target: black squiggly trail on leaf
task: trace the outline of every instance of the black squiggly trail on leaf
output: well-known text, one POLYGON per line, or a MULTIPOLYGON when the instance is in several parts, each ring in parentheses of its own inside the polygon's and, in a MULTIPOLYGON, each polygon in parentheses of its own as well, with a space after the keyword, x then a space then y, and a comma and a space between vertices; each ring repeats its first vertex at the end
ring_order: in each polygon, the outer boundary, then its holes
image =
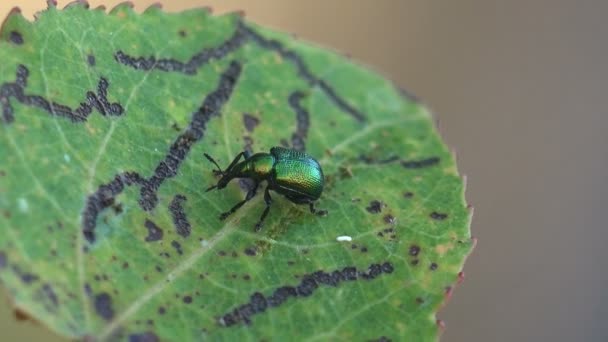
POLYGON ((82 231, 86 239, 92 243, 95 239, 94 230, 96 226, 97 217, 101 211, 113 205, 115 198, 123 191, 125 187, 135 184, 142 184, 144 180, 140 175, 134 172, 125 172, 115 176, 113 180, 106 184, 102 184, 97 190, 96 192, 88 196, 82 217, 82 231))
POLYGON ((141 196, 139 202, 141 207, 147 211, 152 210, 157 204, 158 200, 156 192, 162 183, 167 179, 175 176, 182 162, 185 158, 194 144, 200 140, 204 135, 207 124, 212 117, 220 115, 221 109, 230 97, 233 91, 241 72, 242 68, 241 64, 233 60, 228 67, 222 74, 219 81, 218 87, 205 98, 202 105, 197 112, 193 114, 191 122, 189 126, 174 142, 171 146, 164 160, 159 163, 151 177, 144 182, 140 192, 141 196))
POLYGON ((300 101, 305 97, 305 93, 300 91, 296 91, 289 95, 288 101, 290 105, 296 114, 296 131, 292 135, 292 143, 293 149, 300 151, 305 151, 305 144, 308 132, 308 129, 310 124, 310 120, 308 111, 301 105, 300 101))
POLYGON ((183 207, 183 203, 187 200, 186 196, 179 194, 174 197, 169 206, 169 211, 171 212, 172 218, 177 234, 185 238, 189 236, 191 232, 191 225, 188 220, 187 216, 183 207))
POLYGON ((360 122, 366 121, 365 116, 359 111, 346 102, 326 81, 315 76, 306 65, 302 58, 297 54, 294 51, 286 49, 282 43, 276 40, 268 39, 258 33, 254 30, 248 27, 242 22, 242 21, 238 21, 238 26, 242 31, 246 33, 249 38, 263 48, 277 52, 281 56, 295 65, 299 76, 305 80, 312 86, 318 86, 332 101, 339 109, 347 113, 360 122))
POLYGON ((241 73, 242 65, 233 60, 228 67, 221 75, 216 89, 206 96, 198 110, 193 113, 191 123, 169 148, 169 152, 156 168, 153 175, 147 179, 135 172, 126 172, 116 175, 112 181, 102 185, 92 194, 88 196, 82 218, 82 230, 85 238, 92 244, 95 240, 95 231, 97 218, 101 211, 111 206, 118 195, 123 192, 125 187, 133 185, 141 186, 139 203, 144 210, 149 211, 157 205, 158 200, 156 192, 160 186, 166 179, 174 177, 193 145, 203 138, 208 121, 212 118, 220 115, 221 109, 230 97, 241 73))
POLYGON ((206 48, 191 57, 186 63, 172 58, 157 58, 153 56, 144 57, 140 56, 131 56, 119 49, 113 56, 117 62, 135 69, 147 71, 153 69, 168 72, 178 72, 194 76, 200 68, 214 59, 221 59, 236 50, 249 40, 268 50, 274 51, 296 66, 298 76, 309 82, 309 86, 318 86, 339 109, 350 115, 359 122, 363 122, 367 119, 361 112, 348 103, 324 80, 314 75, 306 65, 301 57, 293 51, 286 48, 279 41, 266 38, 247 26, 239 19, 235 31, 231 37, 219 46, 212 48, 206 48))
POLYGON ((412 160, 402 161, 401 164, 403 167, 412 169, 429 167, 432 166, 439 164, 441 158, 437 157, 430 157, 430 158, 419 160, 412 160))
POLYGON ((281 306, 290 297, 309 297, 321 285, 336 287, 342 282, 349 281, 354 281, 360 279, 367 280, 371 280, 376 278, 382 274, 389 274, 394 271, 394 267, 389 261, 382 264, 371 264, 366 271, 358 270, 354 267, 346 267, 341 270, 336 270, 330 273, 319 271, 309 274, 304 275, 299 285, 295 286, 284 286, 275 290, 272 295, 265 297, 262 293, 256 292, 251 295, 249 302, 236 308, 231 312, 224 315, 218 319, 218 323, 223 326, 229 327, 239 323, 251 324, 251 316, 263 313, 269 308, 281 306))
POLYGON ((18 65, 16 73, 16 82, 6 82, 0 86, 0 102, 3 114, 2 119, 7 124, 14 122, 14 110, 10 101, 12 97, 24 105, 40 108, 52 115, 69 119, 74 123, 78 123, 85 122, 94 109, 98 111, 102 116, 119 116, 123 114, 124 110, 122 106, 118 103, 110 103, 107 98, 107 92, 109 85, 108 79, 102 77, 99 81, 96 95, 93 91, 87 91, 84 102, 81 102, 79 107, 73 110, 69 107, 49 100, 39 95, 29 95, 25 93, 29 71, 24 65, 18 65))
POLYGON ((191 57, 189 61, 185 63, 172 58, 166 58, 158 59, 154 56, 144 57, 133 57, 126 54, 121 50, 117 51, 114 56, 116 61, 120 63, 131 67, 137 70, 149 70, 154 69, 167 72, 180 72, 189 75, 193 75, 197 74, 198 69, 209 62, 214 59, 221 59, 237 49, 246 41, 247 37, 238 26, 233 35, 223 43, 217 47, 211 48, 206 48, 191 57))

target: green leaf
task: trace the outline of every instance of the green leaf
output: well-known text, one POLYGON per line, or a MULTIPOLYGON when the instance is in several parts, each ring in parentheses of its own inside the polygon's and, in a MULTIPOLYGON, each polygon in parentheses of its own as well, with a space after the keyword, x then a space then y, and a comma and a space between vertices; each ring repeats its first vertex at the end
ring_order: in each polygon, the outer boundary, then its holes
POLYGON ((31 23, 15 12, 5 22, 0 35, 0 233, 0 279, 16 306, 61 335, 70 338, 165 340, 436 340, 440 331, 435 315, 451 291, 473 246, 469 230, 470 212, 463 198, 464 186, 452 156, 437 134, 428 110, 380 76, 332 52, 258 26, 235 15, 213 16, 201 9, 169 15, 154 7, 139 15, 125 4, 107 13, 78 4, 61 11, 52 6, 31 23), (217 179, 203 153, 209 153, 224 167, 243 149, 261 153, 282 145, 305 151, 319 160, 326 176, 326 187, 316 207, 329 213, 319 217, 275 192, 269 215, 261 232, 252 230, 265 206, 260 194, 223 222, 217 217, 244 197, 250 183, 234 181, 220 191, 205 192, 217 179))

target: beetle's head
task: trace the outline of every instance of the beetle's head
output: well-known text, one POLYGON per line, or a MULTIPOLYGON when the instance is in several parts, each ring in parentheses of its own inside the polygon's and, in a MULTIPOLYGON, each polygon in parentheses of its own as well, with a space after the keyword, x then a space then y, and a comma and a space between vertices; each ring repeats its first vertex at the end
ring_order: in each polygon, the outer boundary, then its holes
POLYGON ((228 183, 232 178, 233 177, 230 177, 229 173, 225 171, 222 171, 218 164, 217 163, 212 157, 205 153, 204 152, 205 157, 215 165, 217 169, 213 171, 215 175, 220 175, 222 176, 219 180, 216 185, 210 187, 205 191, 207 192, 214 189, 221 189, 225 188, 228 183))

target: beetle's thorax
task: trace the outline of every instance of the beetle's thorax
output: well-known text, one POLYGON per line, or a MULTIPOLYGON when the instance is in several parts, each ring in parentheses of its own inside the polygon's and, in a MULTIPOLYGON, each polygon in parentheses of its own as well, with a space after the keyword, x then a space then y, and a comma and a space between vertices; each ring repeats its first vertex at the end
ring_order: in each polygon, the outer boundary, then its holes
POLYGON ((268 178, 274 168, 275 159, 270 153, 257 153, 234 166, 230 173, 233 178, 251 178, 257 180, 263 180, 268 178))

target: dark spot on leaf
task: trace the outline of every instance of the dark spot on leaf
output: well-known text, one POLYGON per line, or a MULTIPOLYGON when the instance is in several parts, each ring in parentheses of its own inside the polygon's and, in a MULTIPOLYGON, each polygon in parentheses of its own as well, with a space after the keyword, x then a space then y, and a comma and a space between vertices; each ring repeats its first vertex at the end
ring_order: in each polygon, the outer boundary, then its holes
POLYGON ((133 334, 129 335, 129 342, 156 342, 160 341, 160 340, 157 335, 152 332, 143 332, 145 333, 133 334))
POLYGON ((172 247, 175 248, 176 252, 180 255, 184 254, 183 253, 182 247, 181 247, 180 243, 175 240, 174 239, 171 243, 172 247))
POLYGON ((377 214, 381 212, 383 204, 383 203, 377 200, 372 200, 366 208, 367 211, 373 214, 377 214))
POLYGON ((13 43, 17 45, 21 45, 25 42, 21 33, 17 31, 11 31, 9 34, 9 40, 13 43))
POLYGON ((448 215, 444 213, 440 213, 435 211, 430 214, 430 216, 431 218, 437 220, 442 220, 446 219, 448 215))
POLYGON ((431 157, 429 158, 420 160, 416 160, 402 161, 401 164, 404 167, 410 169, 415 169, 428 167, 433 166, 439 163, 441 158, 437 157, 431 157))
POLYGON ((0 251, 0 270, 1 270, 7 267, 8 263, 8 259, 6 254, 4 251, 0 251))
POLYGON ((96 60, 95 56, 90 54, 90 55, 87 56, 87 61, 90 66, 95 66, 96 64, 96 60))
POLYGON ((162 267, 158 265, 156 265, 155 268, 157 272, 162 273, 163 271, 162 267))
POLYGON ((54 306, 58 306, 59 302, 58 298, 55 292, 51 286, 50 284, 46 283, 42 286, 42 290, 43 292, 49 300, 54 306))
MULTIPOLYGON (((245 142, 244 147, 243 149, 251 154, 253 154, 253 147, 254 141, 252 137, 248 136, 243 136, 243 141, 245 142)), ((251 180, 247 178, 243 178, 239 180, 251 180)), ((253 180, 251 183, 253 184, 253 180)))
POLYGON ((359 247, 355 244, 352 244, 351 247, 351 249, 356 249, 359 247))
POLYGON ((309 112, 302 106, 301 101, 306 95, 303 91, 296 91, 291 93, 288 99, 289 104, 293 110, 296 114, 296 131, 292 135, 292 146, 294 150, 301 151, 305 151, 305 143, 307 136, 310 123, 309 112))
POLYGON ((247 281, 251 279, 250 275, 247 275, 247 274, 243 276, 243 279, 247 281))
POLYGON ((17 265, 12 265, 12 269, 14 272, 20 279, 24 284, 30 284, 39 280, 38 276, 32 273, 23 270, 17 265))
POLYGON ((258 124, 259 126, 260 121, 259 119, 247 113, 243 113, 243 122, 245 127, 247 131, 251 133, 255 129, 258 124))
POLYGON ((161 240, 163 237, 163 230, 159 227, 152 221, 148 219, 146 219, 144 226, 146 227, 148 231, 148 235, 145 239, 146 242, 152 242, 161 240))
POLYGON ((192 302, 193 300, 191 296, 188 295, 183 297, 183 302, 187 304, 193 303, 192 302))
POLYGON ((185 30, 179 30, 178 33, 180 36, 181 37, 186 37, 187 33, 185 30))
POLYGON ((419 259, 414 259, 410 262, 411 264, 411 265, 415 266, 419 264, 419 259))
POLYGON ((429 269, 433 271, 437 269, 438 268, 438 264, 434 262, 430 265, 429 269))
POLYGON ((369 340, 371 342, 391 342, 392 340, 384 336, 382 336, 377 339, 369 340))
POLYGON ((191 232, 191 226, 189 222, 183 207, 183 203, 187 200, 186 196, 179 194, 174 197, 169 206, 169 211, 171 212, 172 218, 177 234, 185 238, 189 236, 191 232))
POLYGON ((216 253, 220 256, 226 256, 227 254, 225 251, 221 250, 216 253))
POLYGON ((368 248, 364 246, 363 247, 362 246, 360 250, 362 253, 366 253, 368 250, 368 248))
POLYGON ((383 237, 383 232, 379 232, 378 231, 377 236, 382 237, 383 237))
POLYGON ((238 253, 235 251, 234 251, 231 253, 232 257, 237 258, 238 257, 238 253))
POLYGON ((95 312, 105 320, 108 321, 112 319, 114 315, 114 312, 112 306, 112 298, 109 294, 104 292, 99 294, 95 296, 94 301, 95 312))
POLYGON ((253 248, 249 247, 244 250, 244 253, 249 256, 255 256, 256 254, 256 250, 253 248))
POLYGON ((166 313, 166 309, 165 308, 161 306, 161 307, 158 308, 158 312, 160 315, 164 315, 166 313))
POLYGON ((0 177, 2 177, 6 176, 6 172, 4 170, 0 170, 0 177))
POLYGON ((128 262, 124 262, 122 265, 123 270, 124 269, 127 269, 129 267, 129 263, 128 262))
POLYGON ((417 245, 411 245, 409 249, 409 255, 413 256, 417 256, 418 255, 420 251, 420 247, 417 245))
POLYGON ((424 300, 420 297, 418 297, 415 299, 417 304, 423 304, 424 302, 424 300))
POLYGON ((361 201, 361 199, 359 198, 353 198, 352 197, 351 202, 356 203, 361 201))
POLYGON ((395 222, 395 217, 389 214, 385 215, 383 219, 384 219, 384 222, 390 224, 394 224, 395 222))

